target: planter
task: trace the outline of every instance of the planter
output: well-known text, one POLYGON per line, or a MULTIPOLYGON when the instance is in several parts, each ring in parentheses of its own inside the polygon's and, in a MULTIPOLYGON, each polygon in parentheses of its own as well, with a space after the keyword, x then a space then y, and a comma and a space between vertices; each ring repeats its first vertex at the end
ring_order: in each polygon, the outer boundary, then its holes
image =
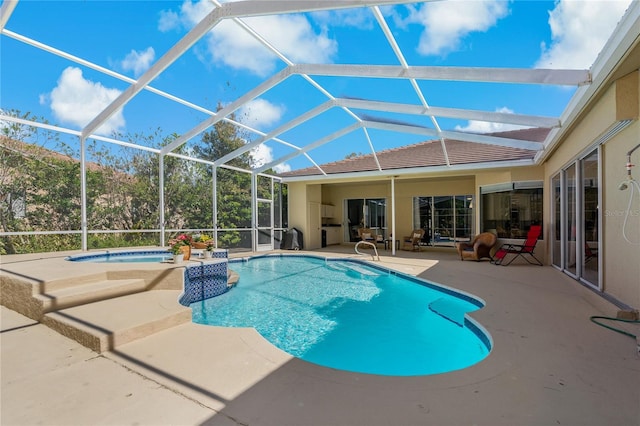
POLYGON ((206 250, 202 252, 203 254, 203 258, 206 259, 211 259, 212 257, 212 252, 206 250))
POLYGON ((182 254, 173 254, 173 263, 182 263, 184 260, 184 254, 180 253, 182 254))
POLYGON ((207 248, 207 244, 202 242, 193 242, 192 245, 193 248, 198 249, 205 249, 207 248))
POLYGON ((188 260, 190 259, 191 251, 191 247, 189 246, 181 246, 180 249, 181 252, 184 256, 184 260, 188 260))

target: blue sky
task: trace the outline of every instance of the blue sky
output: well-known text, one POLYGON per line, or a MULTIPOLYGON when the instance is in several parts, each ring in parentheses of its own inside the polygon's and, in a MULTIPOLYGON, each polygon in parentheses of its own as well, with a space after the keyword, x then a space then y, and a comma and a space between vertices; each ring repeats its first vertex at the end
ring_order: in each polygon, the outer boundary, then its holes
MULTIPOLYGON (((631 1, 470 1, 444 1, 379 7, 409 66, 451 66, 589 69, 631 1)), ((23 0, 18 3, 5 29, 133 79, 139 77, 216 5, 209 1, 39 1, 23 0)), ((46 118, 51 123, 79 131, 130 84, 16 40, 5 33, 0 40, 0 108, 5 111, 17 110, 46 118)), ((150 83, 153 87, 215 112, 217 104, 227 105, 287 65, 233 22, 224 20, 150 83)), ((246 18, 245 22, 294 63, 322 63, 396 65, 400 64, 370 9, 364 8, 338 11, 246 18)), ((446 107, 559 117, 575 89, 564 87, 421 81, 417 84, 430 107, 446 107)), ((145 133, 160 127, 165 134, 184 133, 208 117, 205 113, 180 105, 144 90, 98 130, 102 135, 145 133)), ((251 128, 266 133, 328 100, 326 96, 300 76, 292 76, 237 111, 237 119, 251 128)), ((409 81, 311 76, 334 97, 349 97, 419 105, 419 98, 409 81)), ((335 108, 279 136, 282 141, 302 147, 352 123, 354 119, 341 109, 335 108)), ((362 129, 308 152, 318 164, 339 160, 353 152, 370 153, 370 148, 362 129)), ((424 136, 400 134, 372 129, 368 134, 376 151, 426 140, 424 136)), ((438 125, 444 130, 501 131, 513 126, 438 118, 438 125)), ((257 165, 290 153, 292 148, 270 140, 253 154, 257 165)), ((428 117, 392 115, 379 112, 353 110, 355 114, 434 127, 428 117)), ((312 165, 303 155, 284 163, 279 170, 296 169, 312 165)), ((248 141, 260 137, 251 131, 245 133, 248 141)))

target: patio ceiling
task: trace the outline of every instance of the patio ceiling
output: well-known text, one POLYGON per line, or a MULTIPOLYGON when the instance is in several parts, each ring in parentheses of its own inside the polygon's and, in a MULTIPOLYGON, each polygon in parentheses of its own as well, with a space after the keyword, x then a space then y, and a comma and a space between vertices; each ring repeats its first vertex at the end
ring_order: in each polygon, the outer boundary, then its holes
MULTIPOLYGON (((413 3, 404 1, 365 1, 359 0, 323 1, 244 1, 223 3, 213 0, 214 8, 190 30, 170 47, 143 73, 135 79, 36 39, 11 30, 12 14, 19 12, 18 1, 4 1, 0 10, 0 28, 2 36, 43 51, 126 84, 120 94, 80 129, 57 126, 51 128, 78 135, 82 138, 113 141, 96 132, 110 119, 143 93, 148 92, 196 112, 202 117, 196 125, 176 131, 180 136, 160 151, 171 156, 177 148, 194 140, 220 120, 233 124, 249 134, 245 146, 212 162, 213 166, 223 166, 236 157, 265 144, 279 147, 270 161, 253 166, 252 172, 259 173, 302 157, 323 176, 328 174, 320 164, 329 162, 325 156, 316 156, 320 148, 336 149, 348 136, 360 138, 360 145, 353 145, 352 151, 372 155, 379 174, 388 174, 379 160, 376 139, 380 132, 399 141, 397 147, 429 140, 439 141, 443 151, 445 168, 450 166, 447 140, 470 142, 481 148, 487 145, 533 151, 536 157, 530 161, 518 161, 518 165, 530 165, 544 158, 556 143, 626 50, 637 38, 640 6, 634 2, 591 69, 540 69, 511 67, 437 66, 414 65, 407 59, 409 55, 381 7, 413 3), (170 92, 151 85, 217 26, 231 20, 240 32, 248 34, 280 62, 279 69, 249 87, 217 111, 170 92), (251 25, 249 17, 292 14, 304 14, 326 10, 337 10, 363 7, 373 17, 382 45, 366 48, 391 51, 395 64, 297 63, 251 25), (429 83, 462 84, 456 91, 490 90, 496 105, 508 105, 508 99, 500 99, 504 86, 540 90, 550 86, 572 87, 572 94, 556 115, 520 114, 475 109, 465 105, 464 96, 454 96, 446 100, 454 106, 437 105, 439 99, 430 99, 429 83), (285 107, 294 114, 273 128, 259 128, 236 118, 236 114, 256 99, 285 88, 301 88, 302 92, 285 107), (460 129, 446 120, 467 120, 549 129, 544 141, 513 138, 460 129), (357 88, 362 81, 382 86, 402 82, 402 88, 413 92, 414 103, 399 102, 392 96, 382 100, 377 90, 364 90, 365 98, 357 88), (310 132, 305 126, 309 122, 324 123, 324 133, 310 132), (339 94, 335 91, 342 87, 356 96, 339 94)), ((19 119, 2 114, 0 118, 20 123, 19 119)), ((478 163, 469 162, 468 169, 479 168, 478 163)), ((483 167, 491 166, 493 162, 484 162, 483 167)), ((498 167, 507 163, 495 162, 498 167)))

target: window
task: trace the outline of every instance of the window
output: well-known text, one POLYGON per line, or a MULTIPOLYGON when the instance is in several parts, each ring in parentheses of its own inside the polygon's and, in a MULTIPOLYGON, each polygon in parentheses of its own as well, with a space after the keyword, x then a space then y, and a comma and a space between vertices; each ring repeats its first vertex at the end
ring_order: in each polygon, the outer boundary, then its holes
POLYGON ((422 240, 423 244, 454 246, 456 241, 465 241, 470 239, 472 232, 472 224, 473 216, 472 212, 473 200, 473 195, 450 195, 446 196, 422 197, 413 197, 413 225, 414 229, 420 228, 425 230, 425 234, 422 240))
POLYGON ((482 232, 495 232, 500 238, 508 238, 525 239, 531 224, 542 224, 543 212, 542 206, 543 202, 542 181, 525 181, 481 187, 482 215, 481 219, 482 227, 482 232))

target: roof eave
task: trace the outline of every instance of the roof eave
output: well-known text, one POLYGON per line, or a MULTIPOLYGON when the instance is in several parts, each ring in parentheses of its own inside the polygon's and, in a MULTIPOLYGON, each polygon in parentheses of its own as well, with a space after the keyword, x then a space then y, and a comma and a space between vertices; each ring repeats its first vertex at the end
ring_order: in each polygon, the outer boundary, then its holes
POLYGON ((533 159, 526 159, 522 160, 514 160, 493 162, 475 163, 471 163, 448 166, 438 166, 392 169, 385 169, 381 171, 376 170, 357 172, 335 173, 329 173, 326 175, 282 176, 282 183, 303 182, 314 182, 321 181, 328 182, 332 180, 355 179, 387 179, 393 177, 404 177, 419 174, 423 177, 427 177, 444 173, 474 172, 480 170, 509 168, 531 166, 535 165, 533 159))

